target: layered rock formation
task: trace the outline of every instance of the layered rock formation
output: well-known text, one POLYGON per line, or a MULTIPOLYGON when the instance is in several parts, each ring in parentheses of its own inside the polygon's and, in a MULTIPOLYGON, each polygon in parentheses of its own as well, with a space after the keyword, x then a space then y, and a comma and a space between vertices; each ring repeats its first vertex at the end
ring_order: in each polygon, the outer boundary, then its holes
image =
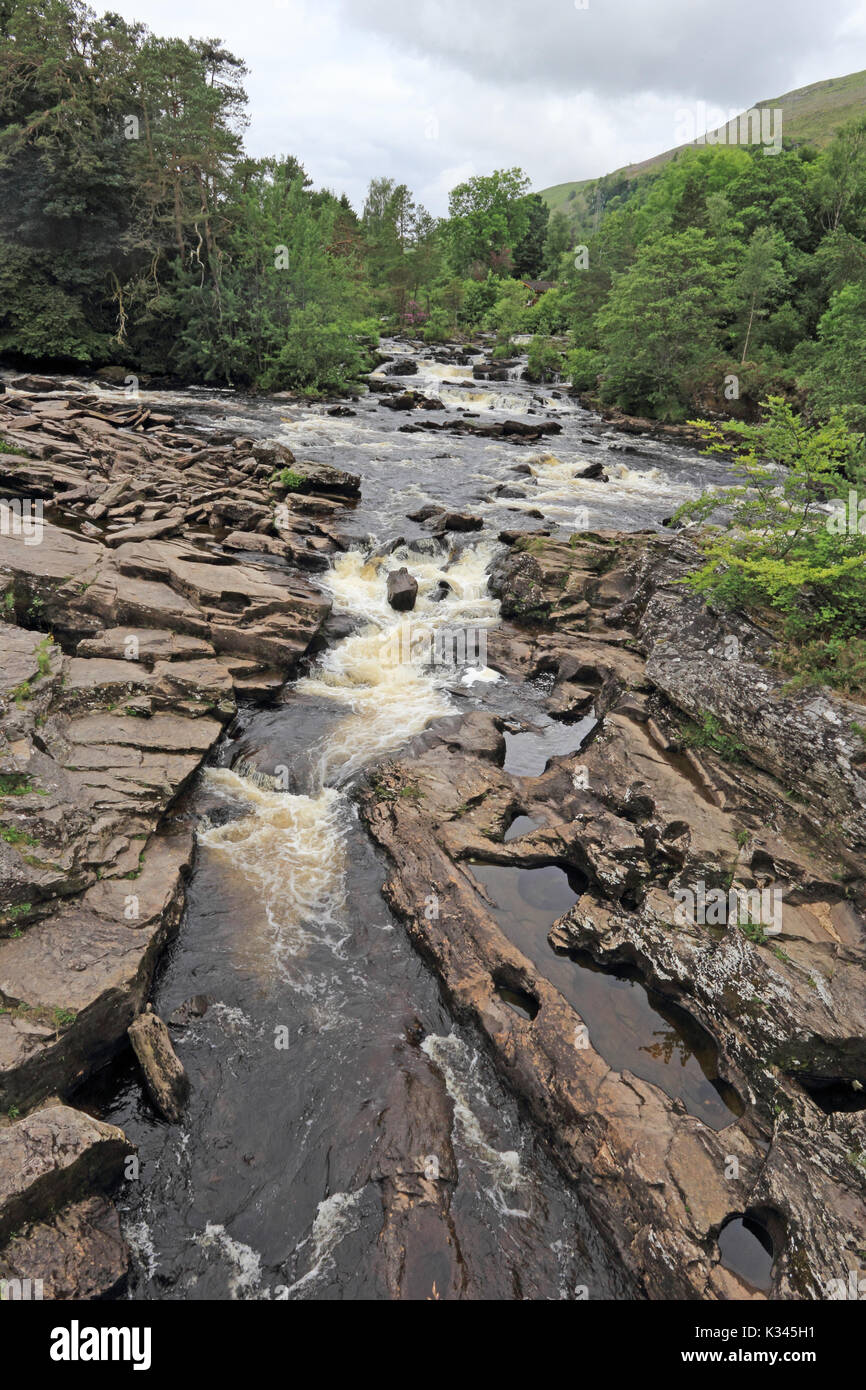
POLYGON ((479 1028, 504 1078, 525 1099, 565 1172, 574 1178, 639 1295, 655 1298, 819 1298, 862 1266, 862 1232, 866 1218, 866 1128, 862 1097, 866 1076, 866 937, 864 933, 862 709, 827 693, 790 695, 768 667, 769 637, 744 621, 712 614, 677 582, 698 557, 682 540, 601 535, 574 537, 571 545, 524 537, 496 564, 491 583, 511 621, 489 636, 488 661, 513 678, 547 677, 549 710, 561 719, 598 716, 583 747, 531 779, 506 773, 502 721, 480 713, 435 726, 400 759, 380 767, 360 797, 367 824, 395 866, 385 893, 439 977, 456 1014, 479 1028), (576 1005, 614 977, 642 993, 668 1025, 627 1046, 625 1018, 619 1032, 576 1005), (773 1253, 772 1272, 762 1290, 723 1263, 717 1239, 729 1221, 743 1215, 762 1229, 773 1253), (532 872, 545 866, 571 874, 573 907, 552 911, 533 941, 525 928, 535 920, 532 872), (522 874, 526 897, 510 912, 490 866, 522 874), (694 1051, 713 1090, 695 1104, 680 1077, 694 1051), (693 717, 713 714, 726 756, 695 743, 693 717), (704 914, 699 907, 715 889, 724 909, 704 914))
MULTIPOLYGON (((216 742, 241 699, 266 696, 281 687, 324 624, 331 605, 301 571, 318 571, 338 544, 327 522, 358 495, 358 478, 321 465, 297 465, 286 448, 231 436, 201 437, 121 394, 89 395, 40 378, 19 380, 0 400, 0 488, 7 496, 0 552, 0 1142, 28 1144, 32 1126, 43 1126, 58 1149, 75 1110, 36 1107, 70 1092, 127 1043, 127 1031, 145 1007, 157 959, 179 924, 193 847, 191 832, 165 816, 216 742)), ((0 1239, 26 1218, 26 1244, 0 1253, 0 1272, 39 1268, 49 1297, 97 1296, 118 1286, 125 1259, 115 1216, 93 1183, 90 1165, 75 1163, 43 1202, 44 1178, 23 1185, 0 1239)))

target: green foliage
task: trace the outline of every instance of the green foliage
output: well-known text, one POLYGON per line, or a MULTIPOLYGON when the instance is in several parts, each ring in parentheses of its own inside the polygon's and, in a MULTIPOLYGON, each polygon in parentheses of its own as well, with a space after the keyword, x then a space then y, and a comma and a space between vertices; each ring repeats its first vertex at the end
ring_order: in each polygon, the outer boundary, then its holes
POLYGON ((531 294, 520 280, 509 278, 501 280, 496 300, 486 319, 486 327, 496 330, 501 344, 509 342, 513 335, 527 331, 529 323, 529 302, 531 294))
POLYGON ((535 193, 527 195, 528 223, 527 228, 523 236, 514 247, 513 256, 514 273, 521 278, 535 280, 543 277, 547 263, 547 249, 548 227, 550 216, 549 208, 541 196, 535 193))
POLYGON ((24 902, 5 909, 4 914, 8 919, 15 920, 27 916, 32 910, 32 904, 28 902, 24 902))
POLYGON ((717 718, 709 713, 704 713, 699 722, 687 724, 682 733, 682 741, 685 747, 696 749, 709 749, 729 761, 735 762, 740 760, 744 752, 744 747, 740 741, 725 732, 717 718))
POLYGON ((578 390, 587 391, 593 391, 597 388, 599 374, 601 373, 604 361, 603 355, 599 352, 586 347, 579 347, 572 349, 565 357, 565 368, 573 386, 578 390))
POLYGON ((22 796, 29 794, 32 789, 31 778, 27 774, 13 773, 11 774, 0 774, 0 797, 22 796))
POLYGON ((286 468, 274 474, 272 481, 290 492, 298 492, 302 487, 306 480, 304 476, 290 469, 286 468))
POLYGON ((38 645, 36 649, 37 663, 37 668, 40 676, 46 676, 50 674, 51 670, 51 655, 53 647, 53 638, 47 635, 38 645))
MULTIPOLYGON (((713 409, 752 419, 763 396, 803 392, 811 414, 866 429, 866 122, 860 114, 820 151, 803 145, 765 158, 761 147, 688 147, 637 176, 621 171, 581 185, 563 186, 552 201, 530 192, 528 176, 518 167, 472 177, 451 191, 448 219, 436 220, 393 178, 373 179, 360 217, 345 197, 315 189, 297 158, 252 159, 244 153, 245 65, 216 39, 166 39, 112 12, 100 17, 81 0, 0 0, 0 351, 21 365, 89 369, 111 362, 141 372, 271 391, 341 392, 364 377, 379 332, 409 332, 435 343, 493 328, 501 358, 517 333, 536 334, 531 370, 546 378, 553 362, 552 335, 569 335, 568 373, 579 390, 598 390, 607 403, 673 420, 713 409), (556 282, 535 304, 522 279, 556 282), (740 377, 739 405, 729 404, 723 389, 731 373, 740 377)), ((804 133, 824 140, 839 112, 856 112, 857 85, 844 78, 827 94, 826 112, 807 93, 796 95, 804 133)))
POLYGON ((530 380, 534 382, 548 382, 556 380, 563 367, 563 361, 562 354, 550 338, 535 336, 529 346, 527 371, 530 380))
POLYGON ((521 244, 529 231, 532 220, 532 205, 527 195, 529 180, 522 170, 513 168, 508 170, 496 170, 491 175, 474 177, 454 188, 449 197, 449 222, 447 230, 452 263, 460 274, 466 275, 475 266, 485 273, 489 270, 512 265, 512 250, 521 244))
POLYGON ((806 145, 765 158, 761 149, 735 146, 687 148, 631 178, 623 170, 602 180, 550 190, 551 228, 564 216, 574 241, 588 245, 589 268, 582 268, 562 254, 556 272, 575 347, 603 354, 603 398, 624 408, 677 419, 709 405, 733 417, 755 418, 760 400, 771 394, 807 393, 809 409, 823 418, 839 410, 854 428, 866 428, 862 287, 866 280, 866 123, 862 116, 830 137, 836 95, 842 110, 855 110, 854 98, 841 81, 824 113, 804 96, 810 120, 829 140, 820 152, 806 145), (738 405, 723 395, 728 376, 739 376, 738 405))
MULTIPOLYGON (((765 403, 765 417, 759 425, 735 424, 728 431, 745 442, 731 464, 741 481, 730 487, 714 490, 680 508, 675 519, 703 523, 724 509, 728 527, 702 532, 699 538, 707 561, 687 582, 718 608, 746 608, 761 615, 780 636, 779 664, 800 679, 818 677, 853 692, 866 688, 866 645, 860 635, 866 627, 866 536, 850 512, 849 494, 859 497, 866 486, 866 464, 863 435, 851 432, 840 415, 818 425, 808 425, 784 399, 772 398, 765 403)), ((730 446, 717 425, 697 420, 708 442, 707 453, 727 452, 730 446)))
POLYGON ((643 243, 631 268, 615 278, 609 298, 596 317, 599 339, 606 358, 602 387, 604 399, 632 412, 648 411, 664 419, 682 418, 693 388, 713 354, 722 305, 723 272, 712 259, 713 247, 706 233, 696 228, 643 243))
POLYGON ((9 845, 17 847, 23 844, 29 847, 34 847, 38 846, 38 841, 25 832, 23 832, 14 827, 8 826, 0 828, 0 838, 9 845))
POLYGON ((810 364, 804 375, 804 381, 817 411, 825 415, 838 410, 855 429, 866 430, 866 260, 864 260, 863 279, 856 283, 846 284, 834 294, 818 325, 818 344, 810 358, 810 364))

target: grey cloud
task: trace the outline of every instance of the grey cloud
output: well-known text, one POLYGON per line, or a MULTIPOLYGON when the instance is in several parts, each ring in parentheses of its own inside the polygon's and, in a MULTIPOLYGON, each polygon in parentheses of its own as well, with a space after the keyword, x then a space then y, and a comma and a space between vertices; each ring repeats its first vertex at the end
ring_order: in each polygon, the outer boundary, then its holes
POLYGON ((393 43, 500 86, 542 84, 547 91, 591 91, 606 97, 649 91, 740 103, 776 96, 790 88, 791 64, 819 48, 835 49, 833 36, 860 7, 858 0, 836 0, 831 7, 818 7, 813 0, 606 0, 589 0, 587 9, 579 9, 573 0, 422 0, 400 6, 389 0, 342 0, 347 20, 393 43))

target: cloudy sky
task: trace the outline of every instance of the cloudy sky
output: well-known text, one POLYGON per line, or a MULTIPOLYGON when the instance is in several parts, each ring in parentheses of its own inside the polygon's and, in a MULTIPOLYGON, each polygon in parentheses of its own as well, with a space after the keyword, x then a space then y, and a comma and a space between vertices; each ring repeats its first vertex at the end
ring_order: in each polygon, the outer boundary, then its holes
POLYGON ((359 209, 370 177, 388 175, 407 183, 433 213, 445 213, 449 188, 472 174, 521 164, 537 189, 564 181, 596 176, 680 143, 685 122, 709 111, 711 128, 730 113, 812 82, 866 68, 866 0, 646 0, 111 0, 94 8, 110 8, 165 35, 219 37, 247 63, 251 122, 246 142, 251 154, 296 154, 318 185, 347 193, 359 209))

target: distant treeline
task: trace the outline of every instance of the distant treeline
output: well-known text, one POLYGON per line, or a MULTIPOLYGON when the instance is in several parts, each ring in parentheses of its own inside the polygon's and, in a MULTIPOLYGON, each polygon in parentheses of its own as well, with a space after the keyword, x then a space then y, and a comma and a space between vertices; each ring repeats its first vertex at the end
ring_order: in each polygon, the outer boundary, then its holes
POLYGON ((619 407, 674 419, 716 406, 736 414, 771 392, 784 394, 820 417, 840 408, 854 425, 866 422, 866 119, 842 131, 825 151, 722 146, 689 149, 653 175, 606 190, 605 213, 581 250, 568 217, 550 212, 519 168, 471 179, 452 191, 447 219, 432 218, 404 184, 374 179, 360 214, 338 193, 315 190, 297 158, 251 160, 243 151, 245 66, 216 40, 162 39, 114 14, 99 17, 78 0, 0 0, 0 353, 19 364, 89 369, 113 363, 151 374, 265 389, 338 390, 360 378, 380 331, 409 330, 433 342, 493 329, 504 357, 515 333, 533 333, 529 369, 538 380, 563 371, 580 387, 619 407))

